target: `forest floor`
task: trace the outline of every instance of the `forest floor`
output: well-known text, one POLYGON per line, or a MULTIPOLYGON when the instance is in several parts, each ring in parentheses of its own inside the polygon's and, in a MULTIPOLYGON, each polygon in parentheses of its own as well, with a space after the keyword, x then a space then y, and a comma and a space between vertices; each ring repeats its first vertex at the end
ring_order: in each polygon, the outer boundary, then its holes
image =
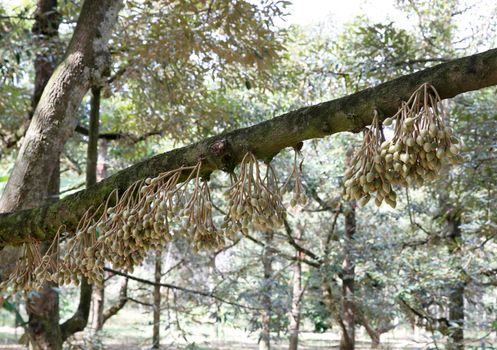
MULTIPOLYGON (((181 324, 174 323, 174 331, 164 323, 161 329, 161 349, 180 350, 258 350, 257 332, 249 332, 240 328, 232 328, 227 325, 211 323, 209 324, 187 323, 183 320, 181 324), (180 325, 183 332, 177 331, 180 325)), ((90 349, 133 350, 150 349, 152 334, 152 326, 148 319, 150 315, 135 308, 125 308, 116 316, 111 318, 97 339, 79 332, 70 349, 86 350, 90 349)), ((399 350, 419 350, 443 348, 443 344, 439 342, 435 347, 430 334, 410 327, 398 327, 381 337, 382 349, 399 350)), ((301 333, 299 344, 299 350, 338 349, 339 339, 338 329, 334 329, 335 332, 317 333, 306 331, 301 333)), ((14 329, 11 325, 13 320, 2 318, 0 325, 0 349, 20 350, 25 348, 17 343, 23 332, 22 328, 14 329)), ((465 348, 475 350, 479 349, 497 350, 497 337, 493 335, 482 341, 474 341, 465 348)), ((371 349, 369 338, 362 327, 356 330, 356 349, 371 349)), ((279 350, 288 349, 288 343, 286 334, 277 335, 273 333, 272 350, 279 350)), ((466 335, 475 339, 482 334, 472 334, 468 331, 466 335)), ((311 325, 304 325, 304 329, 308 330, 311 325)))
MULTIPOLYGON (((258 346, 256 337, 240 330, 224 328, 222 332, 217 334, 207 334, 208 329, 204 327, 193 334, 188 334, 185 339, 179 339, 177 334, 173 337, 163 336, 161 349, 178 350, 257 350, 258 346), (177 338, 176 343, 170 340, 177 338)), ((150 334, 146 333, 138 334, 130 328, 129 332, 115 333, 113 327, 109 327, 102 335, 103 343, 99 346, 94 342, 92 347, 85 338, 79 337, 71 343, 74 345, 70 349, 86 350, 91 349, 125 350, 150 349, 150 334)), ((410 334, 405 329, 383 335, 381 349, 400 350, 414 350, 435 349, 434 345, 426 335, 416 334, 410 334)), ((331 332, 321 333, 302 332, 299 344, 299 350, 338 349, 339 335, 331 332)), ((22 330, 18 329, 16 334, 13 327, 0 327, 0 350, 20 350, 26 348, 16 342, 22 334, 22 330)), ((362 350, 371 349, 370 343, 365 334, 359 330, 355 349, 362 350)), ((272 345, 272 350, 288 350, 288 343, 284 336, 279 339, 275 336, 272 345)), ((487 339, 484 346, 482 343, 467 347, 467 349, 482 349, 491 350, 497 348, 493 341, 487 339)), ((444 348, 439 342, 438 347, 444 348)))

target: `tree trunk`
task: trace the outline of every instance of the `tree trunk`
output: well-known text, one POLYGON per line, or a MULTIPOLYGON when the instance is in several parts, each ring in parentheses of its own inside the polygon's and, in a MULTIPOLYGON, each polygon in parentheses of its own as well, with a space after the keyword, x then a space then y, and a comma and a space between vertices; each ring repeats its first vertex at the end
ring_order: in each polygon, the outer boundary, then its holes
POLYGON ((59 299, 56 291, 58 286, 52 282, 48 282, 43 285, 42 289, 33 294, 33 296, 27 300, 26 309, 29 319, 27 328, 29 343, 29 348, 33 350, 57 350, 62 349, 62 337, 59 325, 59 299))
MULTIPOLYGON (((464 350, 464 304, 465 282, 458 279, 450 288, 449 297, 449 322, 455 326, 450 327, 449 332, 447 347, 448 350, 464 350)), ((450 239, 449 244, 449 252, 451 255, 455 255, 459 252, 460 242, 462 237, 460 227, 461 222, 460 213, 457 208, 451 210, 447 216, 447 226, 450 239)), ((462 276, 461 272, 458 276, 462 276)))
MULTIPOLYGON (((98 158, 99 154, 98 149, 98 143, 100 115, 100 107, 101 87, 93 87, 91 90, 91 97, 89 123, 89 128, 86 165, 86 188, 90 187, 94 185, 99 181, 103 179, 101 172, 99 175, 98 162, 98 158)), ((91 301, 92 321, 92 329, 96 332, 100 331, 103 326, 104 294, 104 286, 100 287, 94 287, 93 288, 91 301)))
POLYGON ((265 234, 265 245, 262 253, 263 275, 263 282, 262 305, 263 310, 261 320, 262 326, 259 343, 259 350, 271 350, 270 341, 271 317, 272 313, 272 303, 271 299, 272 287, 272 278, 273 270, 272 272, 273 253, 271 249, 273 238, 273 232, 269 232, 265 234))
POLYGON ((103 312, 103 325, 109 319, 118 313, 126 304, 128 300, 127 293, 128 282, 128 278, 126 278, 122 281, 121 285, 118 302, 109 307, 108 309, 103 312))
POLYGON ((102 78, 103 72, 108 69, 108 62, 107 41, 121 5, 120 0, 86 0, 83 4, 78 22, 64 59, 56 69, 47 83, 38 103, 20 149, 11 175, 4 190, 0 203, 0 212, 6 212, 36 207, 45 203, 48 196, 48 184, 57 164, 55 160, 59 158, 65 143, 74 131, 77 122, 76 115, 76 110, 79 106, 84 95, 92 82, 102 78))
POLYGON ((355 325, 354 302, 355 268, 355 264, 353 254, 353 236, 355 233, 356 224, 355 211, 355 203, 350 201, 348 208, 346 208, 345 217, 344 252, 345 256, 342 266, 342 286, 341 309, 343 324, 343 330, 340 343, 340 350, 353 350, 355 347, 355 325))
POLYGON ((98 149, 100 114, 100 107, 101 87, 93 87, 91 90, 91 101, 89 121, 89 130, 87 152, 86 181, 86 188, 95 185, 100 180, 97 176, 97 170, 98 156, 99 154, 98 149))
MULTIPOLYGON (((57 9, 57 0, 38 0, 32 30, 35 46, 37 50, 34 62, 35 78, 33 94, 31 100, 31 108, 29 112, 29 120, 31 120, 44 89, 55 69, 57 57, 56 52, 59 25, 61 17, 57 9)), ((59 325, 59 297, 56 284, 47 281, 37 293, 32 294, 27 300, 26 309, 28 316, 28 325, 27 329, 30 349, 61 349, 63 343, 59 325)), ((41 203, 45 201, 57 201, 60 190, 60 161, 58 156, 53 158, 54 166, 47 189, 47 196, 41 203)), ((48 249, 50 243, 42 244, 42 251, 48 249)))
POLYGON ((155 259, 155 281, 156 285, 154 287, 153 297, 154 301, 153 306, 153 342, 152 349, 160 349, 160 332, 161 310, 161 286, 160 288, 162 269, 162 251, 157 249, 155 259))
POLYGON ((60 56, 56 53, 59 49, 57 42, 58 34, 58 30, 61 20, 61 16, 57 9, 57 0, 38 0, 36 11, 34 16, 35 20, 31 29, 34 41, 34 45, 37 49, 34 61, 35 78, 34 85, 34 89, 31 101, 31 108, 29 112, 29 121, 32 117, 47 83, 54 71, 56 63, 60 56))
MULTIPOLYGON (((292 296, 291 303, 291 308, 289 318, 289 350, 298 350, 298 344, 300 324, 300 320, 301 316, 300 311, 300 305, 302 294, 302 263, 298 259, 303 257, 301 252, 297 251, 295 252, 297 259, 293 267, 292 287, 291 296, 292 296)), ((302 237, 302 231, 300 227, 298 227, 294 238, 296 242, 300 244, 302 237)))
POLYGON ((380 334, 378 333, 371 333, 373 334, 369 334, 372 343, 371 344, 371 348, 374 349, 379 349, 380 347, 380 334))

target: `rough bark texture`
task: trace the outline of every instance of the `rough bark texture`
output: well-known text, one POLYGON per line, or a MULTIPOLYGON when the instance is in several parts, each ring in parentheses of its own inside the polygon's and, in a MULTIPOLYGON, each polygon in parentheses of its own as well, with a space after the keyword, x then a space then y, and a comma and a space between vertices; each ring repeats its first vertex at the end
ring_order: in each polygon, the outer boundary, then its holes
POLYGON ((35 74, 34 89, 31 101, 31 109, 29 113, 29 119, 31 119, 41 97, 43 91, 55 68, 58 57, 56 53, 58 49, 58 30, 61 20, 61 16, 57 9, 57 0, 38 0, 34 17, 35 19, 31 30, 34 38, 34 44, 37 49, 34 62, 35 74))
MULTIPOLYGON (((454 326, 449 329, 449 333, 447 346, 447 350, 464 350, 464 304, 465 282, 462 280, 457 280, 454 284, 450 286, 449 299, 449 322, 454 326)), ((452 209, 447 215, 447 222, 448 234, 450 238, 449 245, 449 253, 452 255, 457 254, 460 250, 461 231, 460 226, 461 222, 460 213, 457 209, 452 209)))
POLYGON ((162 269, 162 250, 157 250, 155 254, 155 265, 154 280, 156 284, 154 287, 153 296, 153 340, 152 349, 160 349, 160 338, 161 304, 161 286, 160 288, 162 269))
MULTIPOLYGON (((303 253, 299 251, 296 251, 296 261, 293 267, 293 273, 291 286, 292 286, 291 294, 292 298, 289 319, 289 350, 298 350, 298 344, 301 314, 300 312, 300 308, 302 293, 302 265, 301 260, 303 257, 303 253)), ((297 227, 295 238, 296 243, 301 244, 302 236, 302 231, 301 227, 297 227)))
MULTIPOLYGON (((32 117, 47 83, 55 69, 57 55, 57 47, 58 29, 61 17, 57 9, 57 0, 38 0, 32 29, 34 44, 37 49, 34 62, 35 78, 33 94, 31 100, 31 108, 28 114, 28 124, 32 117)), ((29 339, 30 349, 62 349, 62 339, 59 324, 59 297, 56 284, 47 282, 37 292, 29 295, 26 301, 28 318, 28 324, 27 331, 29 339)), ((33 203, 29 206, 24 203, 17 203, 17 208, 26 208, 35 205, 43 205, 45 201, 54 202, 59 198, 60 182, 60 163, 58 155, 53 155, 50 160, 54 166, 53 172, 50 176, 46 190, 46 198, 37 203, 33 203)), ((6 252, 9 256, 4 255, 2 260, 10 259, 16 260, 6 252)), ((45 243, 41 249, 45 250, 49 247, 45 243)))
POLYGON ((57 285, 50 283, 45 283, 42 289, 32 296, 31 298, 27 299, 26 310, 29 316, 28 325, 28 332, 30 347, 33 350, 55 350, 62 349, 62 340, 61 331, 59 327, 59 299, 56 291, 57 285))
POLYGON ((271 248, 273 239, 273 232, 269 232, 265 234, 265 243, 262 254, 263 274, 263 285, 262 302, 261 300, 262 308, 261 322, 262 326, 259 342, 259 350, 271 350, 270 339, 271 320, 272 310, 272 303, 271 299, 272 287, 272 277, 273 273, 272 269, 273 253, 271 248))
MULTIPOLYGON (((201 174, 207 174, 217 169, 231 169, 240 162, 246 152, 251 151, 260 159, 268 160, 275 156, 281 149, 295 145, 300 141, 327 136, 339 132, 349 131, 356 132, 371 123, 374 109, 379 111, 381 118, 393 115, 400 105, 402 100, 406 100, 419 85, 428 81, 436 87, 442 99, 450 98, 464 92, 481 89, 485 87, 497 84, 497 48, 478 54, 458 59, 390 81, 345 97, 296 110, 259 124, 206 139, 192 145, 161 154, 134 165, 110 177, 91 188, 66 197, 53 205, 15 213, 0 214, 0 246, 20 244, 27 241, 30 236, 44 241, 51 239, 62 223, 69 229, 74 229, 81 217, 88 208, 102 203, 113 189, 125 190, 134 181, 185 165, 192 165, 204 158, 201 174)), ((22 169, 26 165, 22 162, 18 166, 22 169)), ((51 95, 47 92, 44 96, 49 99, 51 95)), ((12 188, 19 180, 13 180, 12 188)), ((59 71, 58 76, 64 78, 59 71)))
MULTIPOLYGON (((35 207, 41 205, 47 198, 48 183, 56 165, 53 161, 54 156, 59 156, 66 141, 72 133, 76 125, 76 110, 93 80, 98 80, 107 66, 107 53, 106 48, 111 29, 116 20, 121 1, 115 0, 86 0, 83 5, 77 25, 64 59, 52 75, 43 92, 35 110, 29 127, 21 147, 13 170, 0 201, 0 211, 4 212, 35 207)), ((25 226, 19 223, 21 229, 25 226)))
MULTIPOLYGON (((59 325, 59 298, 58 285, 50 282, 46 282, 39 291, 28 296, 27 301, 27 305, 29 305, 26 309, 28 316, 28 326, 27 328, 31 349, 62 349, 63 337, 59 325)), ((51 177, 48 189, 49 201, 57 201, 60 189, 60 162, 57 157, 54 161, 56 164, 54 171, 51 177)), ((46 242, 42 245, 42 250, 48 249, 50 243, 46 242)))
POLYGON ((355 264, 352 249, 352 242, 356 229, 355 202, 350 202, 348 207, 345 212, 344 251, 345 255, 342 267, 342 280, 341 317, 343 321, 343 330, 340 343, 340 350, 353 350, 355 347, 355 324, 354 301, 355 269, 355 264))

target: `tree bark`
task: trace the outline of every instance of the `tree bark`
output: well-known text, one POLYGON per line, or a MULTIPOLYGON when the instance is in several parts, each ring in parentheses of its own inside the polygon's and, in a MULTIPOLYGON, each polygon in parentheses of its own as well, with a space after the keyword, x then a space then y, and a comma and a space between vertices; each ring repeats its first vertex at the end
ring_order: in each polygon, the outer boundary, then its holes
MULTIPOLYGON (((26 301, 27 305, 26 309, 28 316, 28 325, 27 329, 29 337, 29 341, 30 349, 36 350, 53 349, 61 349, 64 339, 59 326, 59 298, 58 285, 51 282, 45 282, 41 289, 29 296, 26 301)), ((49 184, 48 193, 50 201, 57 201, 60 190, 60 159, 55 159, 56 165, 49 184)), ((50 244, 46 242, 42 244, 42 251, 46 251, 50 244)))
POLYGON ((72 335, 77 332, 82 331, 86 327, 89 315, 91 299, 91 293, 92 289, 85 278, 81 279, 80 293, 80 297, 78 307, 75 313, 66 321, 60 325, 62 337, 63 342, 72 335))
POLYGON ((158 249, 155 253, 155 270, 154 277, 156 285, 154 285, 153 300, 153 340, 152 349, 160 349, 160 333, 161 311, 161 285, 160 287, 162 272, 162 251, 158 249))
POLYGON ((84 95, 92 83, 100 78, 108 66, 107 42, 121 4, 120 0, 86 0, 83 4, 77 25, 64 58, 52 75, 43 91, 20 149, 11 175, 8 181, 0 201, 0 212, 4 212, 35 207, 44 203, 48 196, 48 183, 56 165, 53 159, 58 159, 66 141, 71 135, 76 125, 76 111, 84 95))
MULTIPOLYGON (((98 174, 98 160, 99 156, 98 147, 99 134, 100 112, 100 107, 101 87, 91 87, 91 97, 89 123, 89 128, 87 149, 86 184, 86 188, 90 187, 94 185, 99 181, 98 174)), ((103 321, 104 299, 105 295, 104 290, 104 284, 101 287, 93 286, 92 291, 91 303, 92 319, 92 329, 96 332, 100 331, 103 326, 103 321)))
MULTIPOLYGON (((464 304, 465 282, 459 279, 450 286, 449 297, 449 323, 454 326, 450 327, 448 337, 447 350, 464 350, 464 321, 465 317, 464 312, 464 304)), ((460 250, 461 238, 462 238, 460 226, 461 222, 460 213, 458 209, 454 207, 447 215, 446 221, 448 230, 448 234, 450 238, 448 250, 451 255, 456 255, 460 250)), ((462 276, 463 272, 461 271, 457 276, 462 276)))
POLYGON ((376 349, 380 348, 380 342, 381 332, 373 328, 368 319, 363 315, 361 324, 365 327, 367 333, 371 340, 371 347, 372 349, 376 349))
MULTIPOLYGON (((31 100, 31 108, 28 114, 28 123, 29 123, 38 104, 43 91, 55 69, 57 57, 57 50, 58 28, 61 20, 61 16, 57 9, 57 0, 38 0, 32 31, 34 39, 34 44, 37 49, 34 62, 35 78, 33 94, 31 100)), ((36 293, 29 295, 26 301, 28 318, 28 324, 27 331, 29 339, 29 345, 31 349, 61 349, 63 340, 59 326, 59 302, 58 285, 47 281, 36 293)), ((58 199, 60 190, 60 161, 58 156, 54 156, 51 160, 55 165, 47 186, 47 197, 43 199, 52 203, 58 199)), ((42 245, 43 252, 48 248, 48 242, 42 245)), ((21 207, 26 207, 23 203, 21 207)))
MULTIPOLYGON (((303 257, 303 253, 296 250, 296 261, 293 267, 293 271, 291 297, 291 305, 289 319, 289 350, 298 350, 298 345, 301 315, 300 308, 302 293, 302 264, 300 261, 303 257)), ((300 245, 302 238, 302 231, 301 227, 297 227, 296 234, 294 238, 296 243, 300 245)))
MULTIPOLYGON (((121 287, 119 300, 116 304, 111 306, 108 310, 104 312, 105 296, 105 285, 101 286, 93 286, 92 302, 93 308, 93 315, 96 315, 93 321, 93 329, 98 332, 102 329, 105 322, 111 316, 105 313, 110 311, 115 312, 112 316, 122 309, 127 301, 127 278, 121 287)), ((107 146, 107 140, 101 140, 98 150, 98 158, 96 166, 96 178, 97 182, 102 181, 106 176, 107 146)), ((101 93, 101 89, 100 88, 98 92, 99 97, 101 93)), ((99 103, 98 105, 98 110, 100 114, 99 103)), ((97 136, 100 138, 100 132, 97 136)))
POLYGON ((273 270, 272 272, 273 254, 271 248, 273 240, 273 232, 267 232, 265 235, 265 245, 262 253, 263 275, 262 307, 261 323, 262 325, 259 342, 259 350, 271 350, 270 333, 271 327, 272 305, 271 295, 272 293, 272 280, 273 270))
POLYGON ((340 345, 340 350, 353 350, 355 347, 355 326, 354 299, 355 277, 355 263, 353 255, 353 237, 355 233, 356 227, 355 206, 355 202, 349 202, 349 206, 345 210, 345 217, 344 250, 345 257, 342 266, 342 287, 341 310, 343 323, 344 327, 341 338, 340 345))
POLYGON ((58 285, 48 282, 43 285, 41 290, 37 291, 32 297, 27 299, 26 310, 29 316, 27 329, 29 342, 29 348, 32 350, 57 350, 62 349, 62 339, 61 330, 59 327, 59 300, 57 290, 58 285))
MULTIPOLYGON (((31 238, 42 240, 51 240, 60 226, 65 224, 68 230, 75 228, 84 212, 91 206, 96 207, 106 199, 115 188, 121 192, 137 180, 157 175, 158 173, 197 163, 199 158, 205 158, 200 175, 205 176, 217 169, 233 169, 241 160, 248 149, 259 159, 269 160, 285 147, 292 147, 302 141, 314 138, 319 138, 339 132, 350 131, 356 132, 371 123, 374 108, 380 113, 380 119, 393 115, 401 105, 401 101, 406 100, 418 86, 427 81, 436 87, 442 99, 451 98, 458 94, 497 84, 497 48, 479 54, 458 59, 390 81, 345 97, 296 110, 248 128, 240 129, 201 141, 192 145, 171 151, 134 165, 110 177, 91 188, 66 197, 53 205, 14 213, 0 214, 0 246, 23 244, 31 238)), ((10 189, 8 197, 17 197, 10 189)), ((12 180, 11 188, 20 181, 12 180)), ((4 211, 18 209, 5 207, 4 211)), ((26 165, 21 161, 21 168, 26 165)), ((46 99, 51 99, 48 93, 46 99)))
POLYGON ((59 55, 57 55, 58 48, 58 29, 61 22, 61 16, 57 9, 57 0, 38 0, 36 10, 34 16, 35 20, 31 30, 34 40, 34 45, 37 49, 35 54, 34 67, 35 72, 34 89, 31 101, 31 109, 29 112, 29 121, 33 116, 43 91, 55 68, 59 55))

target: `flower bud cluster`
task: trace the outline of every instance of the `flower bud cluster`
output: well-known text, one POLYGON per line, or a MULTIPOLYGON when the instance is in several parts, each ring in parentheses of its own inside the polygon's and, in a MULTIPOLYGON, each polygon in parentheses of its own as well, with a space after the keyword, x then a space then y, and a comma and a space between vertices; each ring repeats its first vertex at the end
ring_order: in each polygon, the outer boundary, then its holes
POLYGON ((278 187, 277 178, 273 167, 269 164, 265 165, 265 173, 256 158, 252 153, 247 153, 242 160, 238 177, 234 177, 232 186, 224 193, 225 199, 228 201, 229 209, 222 226, 227 237, 234 237, 237 232, 248 233, 249 228, 265 232, 272 230, 283 225, 283 221, 286 215, 286 211, 282 203, 282 198, 278 187))
MULTIPOLYGON (((247 234, 249 228, 266 232, 282 226, 286 213, 274 168, 269 164, 261 165, 252 153, 247 153, 241 162, 239 175, 232 174, 232 185, 225 195, 229 208, 221 227, 217 228, 213 219, 213 205, 208 184, 201 176, 201 161, 194 166, 184 166, 132 184, 120 197, 115 190, 97 209, 91 208, 84 214, 74 232, 58 232, 54 241, 43 258, 39 252, 38 244, 25 245, 23 259, 19 262, 16 272, 0 288, 12 284, 18 289, 38 288, 48 280, 58 284, 79 283, 82 277, 88 278, 89 283, 101 286, 104 280, 104 265, 109 262, 116 269, 132 272, 134 267, 142 262, 150 250, 162 247, 171 241, 173 237, 185 237, 191 242, 194 249, 214 249, 223 246, 226 238, 233 239, 238 233, 247 234)), ((302 163, 298 166, 296 154, 291 178, 295 178, 294 195, 291 204, 305 204, 306 200, 301 183, 302 163)))
POLYGON ((287 181, 280 191, 283 195, 286 190, 292 178, 294 181, 293 192, 292 197, 290 201, 290 207, 294 207, 298 205, 304 206, 307 204, 308 200, 303 187, 302 182, 302 171, 303 159, 299 163, 298 158, 300 154, 301 157, 301 152, 294 148, 294 156, 293 169, 291 174, 287 181))
POLYGON ((360 205, 365 205, 370 199, 372 194, 376 193, 375 203, 378 207, 384 201, 392 207, 396 206, 396 194, 392 187, 395 185, 405 187, 415 184, 420 185, 439 176, 443 160, 447 160, 452 164, 459 162, 460 141, 445 124, 445 115, 440 98, 434 87, 428 84, 424 84, 413 93, 408 102, 404 102, 396 115, 383 121, 383 125, 387 126, 394 125, 394 134, 392 139, 385 140, 376 112, 371 127, 364 131, 363 145, 352 161, 351 167, 346 170, 345 175, 346 179, 345 184, 347 198, 357 200, 360 205))

